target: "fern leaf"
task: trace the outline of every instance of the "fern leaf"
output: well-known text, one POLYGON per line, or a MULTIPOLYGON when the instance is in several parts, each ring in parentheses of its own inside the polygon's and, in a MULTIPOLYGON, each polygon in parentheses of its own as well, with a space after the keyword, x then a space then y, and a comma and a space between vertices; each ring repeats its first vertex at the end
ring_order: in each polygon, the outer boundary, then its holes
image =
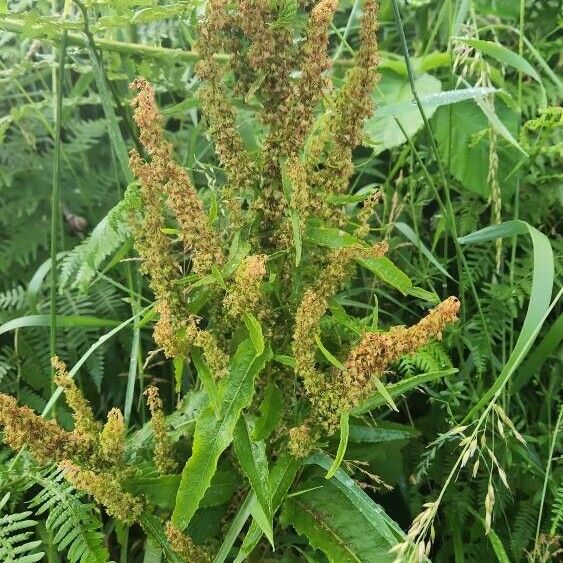
POLYGON ((128 216, 132 209, 137 207, 138 191, 135 184, 131 184, 127 189, 123 199, 115 206, 109 212, 98 224, 87 239, 68 253, 62 262, 60 281, 61 287, 83 288, 91 282, 100 266, 106 258, 116 251, 125 241, 129 235, 128 216))
POLYGON ((109 555, 104 545, 104 536, 101 530, 102 524, 93 504, 82 502, 73 487, 65 481, 61 470, 57 468, 31 477, 44 489, 30 501, 30 507, 35 508, 37 516, 47 513, 46 528, 53 533, 53 542, 59 552, 66 552, 69 563, 104 563, 109 561, 109 555))
MULTIPOLYGON (((28 518, 32 513, 30 511, 8 514, 0 517, 0 560, 4 563, 31 563, 39 561, 44 557, 44 552, 36 552, 36 549, 43 543, 39 540, 29 540, 33 535, 33 531, 29 529, 35 527, 36 521, 28 518)), ((7 493, 0 501, 0 511, 4 508, 10 498, 10 493, 7 493)))

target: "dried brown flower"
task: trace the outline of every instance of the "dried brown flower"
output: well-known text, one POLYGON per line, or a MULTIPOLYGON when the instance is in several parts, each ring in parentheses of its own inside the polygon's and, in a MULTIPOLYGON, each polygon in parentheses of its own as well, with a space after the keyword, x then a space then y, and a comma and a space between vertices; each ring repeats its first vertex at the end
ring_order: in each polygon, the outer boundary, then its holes
POLYGON ((177 468, 177 464, 173 458, 171 442, 167 432, 166 421, 162 408, 162 400, 160 399, 158 389, 153 386, 146 388, 144 393, 147 397, 147 401, 151 414, 151 425, 153 430, 154 440, 154 451, 153 455, 155 466, 160 474, 164 474, 173 473, 177 468))
POLYGON ((372 94, 377 78, 376 69, 379 57, 376 32, 378 25, 378 9, 376 0, 365 0, 364 2, 360 33, 361 45, 356 56, 355 66, 347 72, 343 85, 335 96, 327 128, 323 135, 328 141, 327 153, 323 168, 314 173, 312 182, 330 193, 344 193, 354 169, 352 161, 352 150, 360 143, 364 119, 370 116, 373 110, 372 94))
POLYGON ((4 394, 0 394, 0 426, 4 426, 4 442, 16 452, 26 445, 30 452, 40 463, 49 462, 57 462, 69 457, 79 457, 85 454, 89 446, 80 436, 75 433, 66 431, 59 427, 54 420, 46 420, 36 414, 27 406, 18 406, 16 399, 4 394))

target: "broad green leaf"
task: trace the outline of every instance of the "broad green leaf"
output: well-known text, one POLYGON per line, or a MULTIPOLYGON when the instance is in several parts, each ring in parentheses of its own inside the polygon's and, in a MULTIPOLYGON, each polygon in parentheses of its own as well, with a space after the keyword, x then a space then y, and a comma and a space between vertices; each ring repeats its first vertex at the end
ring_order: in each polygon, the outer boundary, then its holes
POLYGON ((264 351, 265 344, 261 325, 259 321, 250 313, 244 313, 244 322, 246 326, 249 333, 250 338, 254 346, 257 355, 261 355, 264 351))
MULTIPOLYGON (((423 121, 417 106, 412 104, 412 92, 407 76, 388 70, 383 70, 379 84, 373 96, 376 107, 374 116, 365 122, 365 131, 374 146, 374 153, 378 154, 385 150, 402 144, 406 142, 405 136, 395 121, 396 116, 408 135, 413 136, 423 125, 423 121), (393 106, 386 110, 385 106, 393 106)), ((415 82, 419 96, 423 97, 440 92, 442 83, 436 78, 427 73, 423 73, 416 77, 415 82)), ((428 119, 436 110, 437 105, 432 108, 428 108, 427 113, 428 119)))
POLYGON ((272 517, 272 497, 270 489, 268 462, 265 443, 261 441, 255 441, 251 440, 247 417, 241 416, 236 426, 234 438, 234 449, 240 464, 251 486, 260 507, 259 514, 257 521, 273 548, 274 546, 272 517))
POLYGON ((361 500, 362 506, 354 502, 338 484, 336 477, 328 481, 321 478, 315 478, 299 484, 300 489, 307 490, 299 495, 287 498, 282 506, 281 521, 285 526, 292 525, 301 535, 305 535, 313 547, 322 551, 331 563, 378 563, 393 562, 394 556, 388 551, 399 542, 400 535, 389 527, 385 513, 366 494, 361 500))
MULTIPOLYGON (((281 503, 293 481, 297 472, 301 466, 301 462, 288 455, 284 455, 278 459, 272 469, 270 477, 271 488, 273 495, 272 501, 273 505, 273 514, 277 511, 281 503)), ((255 520, 250 525, 234 563, 240 563, 247 558, 258 544, 262 535, 262 531, 255 520)), ((251 504, 251 512, 256 502, 255 497, 251 504)))
MULTIPOLYGON (((488 179, 490 143, 487 133, 490 122, 476 103, 465 101, 437 111, 432 125, 441 159, 465 188, 486 198, 490 197, 490 185, 488 179)), ((516 177, 507 178, 514 167, 518 164, 520 156, 514 148, 499 142, 497 149, 499 158, 498 177, 503 196, 508 197, 516 190, 516 177)), ((495 114, 511 134, 516 134, 518 115, 498 100, 495 106, 495 114)))
POLYGON ((220 456, 231 443, 237 422, 243 409, 250 404, 254 391, 254 380, 271 356, 271 352, 267 350, 260 356, 256 355, 254 346, 250 340, 245 340, 240 344, 232 358, 228 375, 219 390, 222 400, 217 417, 213 408, 209 407, 202 412, 196 423, 191 455, 184 468, 172 517, 172 522, 182 529, 186 528, 200 504, 215 472, 220 456))
POLYGON ((389 285, 397 289, 405 295, 408 294, 412 286, 412 280, 388 258, 385 256, 377 258, 358 259, 357 261, 360 265, 369 270, 384 282, 389 285))
MULTIPOLYGON (((397 523, 391 518, 386 513, 381 506, 376 503, 358 486, 356 482, 340 468, 329 482, 336 486, 337 489, 341 491, 368 523, 377 529, 377 534, 386 540, 390 547, 396 544, 397 540, 401 540, 404 536, 403 532, 397 523)), ((318 452, 305 459, 304 464, 315 464, 327 471, 333 462, 329 456, 320 452, 318 452)), ((322 485, 326 484, 325 480, 322 485)))
POLYGON ((349 412, 345 412, 341 414, 340 423, 340 437, 338 449, 333 463, 327 472, 325 478, 330 479, 335 475, 341 464, 344 458, 349 436, 349 412))
POLYGON ((447 277, 453 280, 452 276, 447 272, 443 266, 434 255, 424 244, 418 236, 412 229, 410 226, 402 222, 397 222, 392 225, 398 230, 411 242, 416 246, 419 250, 439 271, 447 277))
MULTIPOLYGON (((425 384, 443 377, 457 373, 457 369, 453 368, 451 369, 443 370, 416 375, 403 380, 396 383, 387 385, 386 390, 391 397, 397 397, 420 385, 425 384)), ((385 399, 381 394, 377 393, 369 397, 351 411, 351 414, 356 415, 363 414, 383 405, 387 403, 385 399)))
POLYGON ((283 400, 281 390, 271 381, 267 386, 265 391, 263 400, 260 405, 259 410, 259 415, 255 423, 252 438, 255 440, 266 440, 270 434, 278 424, 281 417, 283 400))
POLYGON ((505 237, 526 234, 531 237, 534 252, 533 259, 533 275, 531 293, 525 318, 517 341, 501 372, 494 383, 464 418, 463 424, 472 419, 475 415, 479 411, 498 395, 521 363, 534 342, 551 309, 561 297, 561 290, 550 307, 554 276, 554 261, 552 248, 548 238, 539 231, 524 221, 515 220, 485 228, 459 239, 460 244, 471 244, 493 240, 505 237))
MULTIPOLYGON (((173 510, 180 482, 181 475, 172 474, 153 477, 132 477, 127 482, 125 487, 128 492, 137 495, 144 495, 149 502, 159 507, 173 510)), ((211 485, 201 502, 200 507, 210 507, 222 504, 229 501, 236 490, 241 484, 232 467, 218 469, 212 478, 211 485)))

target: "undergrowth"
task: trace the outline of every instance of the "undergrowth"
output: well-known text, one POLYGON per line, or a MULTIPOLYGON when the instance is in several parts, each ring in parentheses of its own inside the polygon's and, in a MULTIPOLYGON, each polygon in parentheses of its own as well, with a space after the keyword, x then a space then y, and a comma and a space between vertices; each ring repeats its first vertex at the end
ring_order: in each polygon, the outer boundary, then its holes
POLYGON ((559 434, 562 424, 558 348, 561 340, 559 234, 562 81, 558 78, 557 2, 450 2, 246 0, 194 2, 16 2, 0 3, 0 185, 4 199, 0 215, 0 428, 0 560, 9 562, 198 561, 527 561, 536 563, 558 559, 563 515, 559 434))

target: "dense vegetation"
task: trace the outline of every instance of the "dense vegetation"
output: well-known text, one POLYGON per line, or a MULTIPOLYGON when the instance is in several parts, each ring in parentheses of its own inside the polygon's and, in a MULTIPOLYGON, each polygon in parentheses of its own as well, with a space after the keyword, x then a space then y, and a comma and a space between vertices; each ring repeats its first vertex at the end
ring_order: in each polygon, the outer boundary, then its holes
POLYGON ((462 562, 552 561, 562 555, 559 538, 563 524, 561 367, 560 234, 563 82, 559 79, 561 4, 556 0, 381 0, 210 0, 203 2, 139 0, 0 1, 0 561, 5 562, 201 561, 462 562))

